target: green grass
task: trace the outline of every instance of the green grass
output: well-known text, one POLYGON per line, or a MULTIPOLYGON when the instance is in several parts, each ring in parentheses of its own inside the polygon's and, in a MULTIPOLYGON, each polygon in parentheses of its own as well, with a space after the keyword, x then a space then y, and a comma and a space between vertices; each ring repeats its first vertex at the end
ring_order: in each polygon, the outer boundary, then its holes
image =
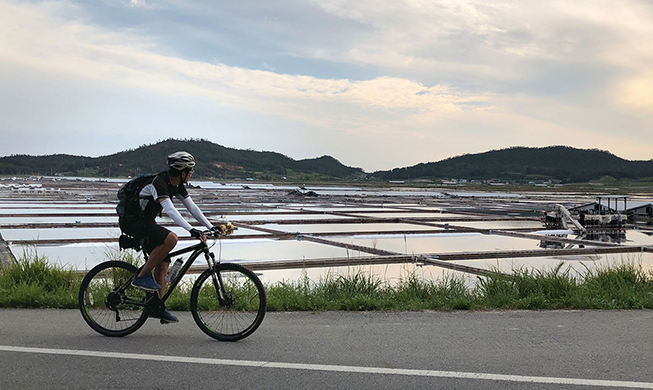
MULTIPOLYGON (((517 268, 509 278, 498 272, 479 278, 473 287, 460 277, 450 276, 438 281, 423 280, 413 272, 393 283, 359 269, 351 269, 347 275, 336 276, 330 274, 316 281, 305 278, 295 281, 286 281, 267 285, 268 311, 324 311, 335 310, 358 311, 469 310, 517 309, 541 310, 562 309, 653 309, 653 275, 632 262, 625 262, 608 267, 594 270, 587 269, 583 276, 578 276, 562 263, 552 269, 542 271, 517 268)), ((25 254, 15 263, 0 269, 0 307, 53 308, 77 308, 77 296, 82 275, 49 262, 35 252, 25 254)), ((191 285, 182 283, 166 302, 171 310, 189 310, 191 285)), ((107 253, 109 259, 127 261, 138 265, 138 259, 127 252, 107 253)))
POLYGON ((0 269, 0 307, 52 308, 72 308, 77 307, 77 294, 81 282, 82 276, 75 272, 57 265, 50 264, 45 257, 39 256, 37 251, 31 253, 25 252, 16 262, 0 269))

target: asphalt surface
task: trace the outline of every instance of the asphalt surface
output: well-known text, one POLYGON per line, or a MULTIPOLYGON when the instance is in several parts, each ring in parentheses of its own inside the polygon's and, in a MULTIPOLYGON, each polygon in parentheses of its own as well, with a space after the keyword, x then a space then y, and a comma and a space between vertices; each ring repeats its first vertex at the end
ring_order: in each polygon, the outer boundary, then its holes
POLYGON ((532 389, 653 388, 653 311, 554 311, 374 313, 331 312, 327 313, 268 313, 262 326, 250 338, 234 343, 216 342, 201 332, 188 312, 176 312, 182 322, 163 326, 156 320, 150 320, 138 332, 123 338, 107 338, 90 330, 77 310, 28 310, 2 309, 0 313, 0 389, 344 389, 532 389))

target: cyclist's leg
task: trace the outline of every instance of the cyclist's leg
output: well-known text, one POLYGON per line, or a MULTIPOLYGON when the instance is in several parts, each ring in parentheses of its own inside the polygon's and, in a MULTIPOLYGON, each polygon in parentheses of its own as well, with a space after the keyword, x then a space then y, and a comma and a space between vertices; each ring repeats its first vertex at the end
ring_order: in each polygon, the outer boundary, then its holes
POLYGON ((172 232, 169 232, 162 244, 154 248, 150 254, 148 261, 143 268, 140 276, 144 275, 145 273, 154 271, 153 274, 155 281, 162 287, 159 291, 159 297, 161 298, 164 296, 167 286, 165 278, 168 272, 170 261, 168 255, 176 245, 178 238, 176 234, 172 232))
MULTIPOLYGON (((161 299, 165 295, 167 284, 165 278, 168 271, 170 260, 169 254, 176 245, 178 238, 176 234, 163 227, 159 226, 153 220, 148 226, 148 243, 145 244, 145 250, 150 254, 148 260, 141 271, 141 275, 154 271, 154 279, 160 285, 159 296, 161 299)), ((164 305, 162 313, 151 314, 154 316, 161 319, 162 323, 175 323, 179 320, 169 312, 164 305)))
POLYGON ((168 272, 170 264, 170 258, 166 257, 160 264, 156 266, 153 273, 155 281, 161 286, 161 290, 159 292, 159 297, 162 298, 164 297, 167 286, 167 282, 165 278, 168 272))
MULTIPOLYGON (((166 260, 169 262, 168 255, 177 244, 178 238, 176 234, 163 227, 159 226, 153 221, 148 224, 147 235, 149 241, 145 246, 145 250, 150 254, 148 260, 138 276, 140 277, 155 270, 160 264, 166 260)), ((154 275, 157 283, 161 284, 161 279, 165 283, 165 276, 167 272, 167 265, 166 266, 158 268, 154 275), (166 269, 161 278, 159 278, 160 274, 164 268, 166 269)), ((162 291, 165 291, 165 287, 162 284, 162 291)))
POLYGON ((141 270, 138 277, 154 272, 154 279, 161 287, 159 290, 159 296, 163 298, 167 285, 165 279, 168 269, 170 260, 168 256, 169 252, 175 247, 178 239, 177 235, 164 227, 157 225, 154 219, 130 217, 123 217, 119 219, 119 224, 122 231, 127 234, 138 239, 143 238, 147 238, 143 245, 143 250, 150 255, 148 260, 141 270))

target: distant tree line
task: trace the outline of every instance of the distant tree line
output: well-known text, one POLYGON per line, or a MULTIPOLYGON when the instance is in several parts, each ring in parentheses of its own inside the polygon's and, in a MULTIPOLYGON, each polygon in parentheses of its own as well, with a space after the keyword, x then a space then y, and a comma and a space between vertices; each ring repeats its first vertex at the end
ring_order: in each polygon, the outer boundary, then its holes
POLYGON ((14 155, 0 158, 0 175, 77 175, 107 177, 122 177, 159 172, 166 169, 166 155, 182 149, 193 154, 198 162, 195 177, 218 178, 252 177, 267 179, 288 176, 289 178, 399 180, 462 178, 473 180, 500 179, 513 180, 550 179, 568 182, 581 182, 609 176, 619 179, 632 179, 653 178, 653 161, 631 161, 620 158, 606 151, 595 149, 579 149, 563 146, 555 146, 540 148, 516 147, 453 157, 437 162, 421 163, 414 166, 365 174, 361 168, 347 167, 331 156, 300 160, 295 160, 279 153, 267 151, 241 150, 222 146, 203 139, 168 139, 154 144, 142 146, 111 155, 98 157, 75 156, 63 154, 43 156, 14 155))
POLYGON ((495 150, 483 153, 462 155, 437 162, 423 163, 410 167, 375 172, 371 176, 384 180, 404 180, 424 178, 509 179, 515 180, 532 178, 560 180, 570 182, 593 180, 605 176, 636 179, 653 177, 653 161, 631 161, 620 158, 606 151, 595 149, 580 149, 564 146, 553 146, 541 148, 516 147, 500 150, 495 150))
POLYGON ((257 174, 283 176, 289 172, 338 178, 349 178, 365 176, 362 169, 345 166, 332 157, 326 156, 298 161, 276 152, 245 150, 229 148, 201 139, 190 139, 186 140, 168 139, 160 142, 106 156, 96 157, 73 156, 64 154, 43 156, 14 155, 0 158, 0 175, 69 175, 90 174, 102 177, 121 177, 160 172, 166 169, 166 156, 182 149, 194 155, 198 163, 195 169, 196 177, 227 178, 234 177, 253 176, 257 174))

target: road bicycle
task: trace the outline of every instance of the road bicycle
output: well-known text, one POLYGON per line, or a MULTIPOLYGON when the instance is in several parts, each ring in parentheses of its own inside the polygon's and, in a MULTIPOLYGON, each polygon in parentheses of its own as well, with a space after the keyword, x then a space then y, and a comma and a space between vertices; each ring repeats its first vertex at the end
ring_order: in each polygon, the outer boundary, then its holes
MULTIPOLYGON (((133 287, 131 282, 141 269, 125 261, 108 261, 100 264, 90 270, 84 278, 79 291, 79 303, 81 314, 88 325, 100 334, 111 337, 120 337, 128 335, 139 329, 149 317, 162 318, 165 303, 197 258, 203 253, 209 267, 196 278, 191 291, 190 306, 193 317, 200 329, 209 336, 221 341, 237 341, 251 335, 261 324, 265 315, 267 298, 263 285, 255 273, 241 265, 232 263, 221 263, 210 250, 214 243, 210 246, 204 242, 170 253, 169 259, 188 253, 192 253, 174 278, 169 283, 164 298, 159 298, 158 292, 149 292, 133 287)), ((218 240, 221 236, 221 232, 207 231, 203 233, 209 238, 218 240)), ((126 246, 140 251, 143 244, 142 240, 126 246)), ((143 250, 143 256, 147 262, 148 255, 143 250)))

